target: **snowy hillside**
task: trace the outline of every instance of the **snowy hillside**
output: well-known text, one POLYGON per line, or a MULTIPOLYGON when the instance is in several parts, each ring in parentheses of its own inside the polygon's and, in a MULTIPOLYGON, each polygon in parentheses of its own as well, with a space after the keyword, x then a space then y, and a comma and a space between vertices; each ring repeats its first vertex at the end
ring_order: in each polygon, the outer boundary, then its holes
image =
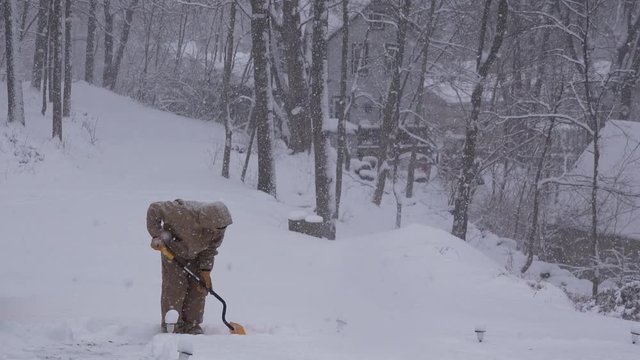
POLYGON ((223 129, 219 125, 183 118, 147 108, 104 90, 79 83, 74 88, 74 115, 64 123, 63 145, 50 141, 51 119, 40 116, 39 95, 25 88, 27 128, 0 126, 0 217, 4 257, 0 269, 0 359, 176 359, 179 340, 191 342, 195 359, 533 359, 638 359, 640 347, 630 344, 631 322, 576 312, 562 291, 549 283, 523 280, 509 275, 489 245, 464 243, 444 231, 450 220, 428 204, 408 207, 404 223, 417 223, 392 232, 394 207, 389 203, 378 210, 349 201, 366 195, 369 188, 352 179, 346 187, 347 201, 337 241, 320 240, 287 231, 287 213, 310 206, 313 184, 301 174, 312 171, 297 157, 278 156, 279 201, 253 189, 255 167, 249 172, 247 185, 237 180, 242 156, 233 159, 232 181, 219 177, 223 129), (149 202, 177 198, 226 202, 234 218, 216 261, 212 282, 229 304, 227 319, 245 325, 248 336, 230 336, 220 320, 221 307, 213 297, 207 300, 205 336, 179 336, 159 334, 160 256, 150 248, 144 222, 149 202), (486 328, 485 342, 478 343, 474 329, 486 328), (487 250, 491 258, 476 248, 487 250))

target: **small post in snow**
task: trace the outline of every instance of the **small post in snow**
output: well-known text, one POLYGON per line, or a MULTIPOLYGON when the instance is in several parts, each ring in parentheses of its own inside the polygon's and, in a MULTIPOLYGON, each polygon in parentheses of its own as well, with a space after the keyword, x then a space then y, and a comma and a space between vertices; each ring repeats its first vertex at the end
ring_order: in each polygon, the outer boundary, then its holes
POLYGON ((638 342, 638 338, 640 335, 640 326, 633 326, 630 331, 631 335, 632 343, 635 344, 638 342))
POLYGON ((178 343, 178 347, 177 348, 179 355, 178 360, 188 360, 189 357, 193 355, 193 345, 190 341, 185 338, 181 338, 178 343))
POLYGON ((480 326, 476 326, 475 331, 477 338, 480 343, 483 342, 485 331, 486 333, 486 327, 483 325, 478 325, 480 326))

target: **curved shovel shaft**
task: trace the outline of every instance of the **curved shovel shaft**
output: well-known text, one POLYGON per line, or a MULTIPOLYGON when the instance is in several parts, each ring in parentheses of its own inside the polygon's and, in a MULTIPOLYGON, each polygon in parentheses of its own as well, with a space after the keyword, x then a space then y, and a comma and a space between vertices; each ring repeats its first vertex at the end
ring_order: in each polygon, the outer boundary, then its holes
MULTIPOLYGON (((214 296, 218 300, 222 303, 223 308, 222 313, 222 320, 225 325, 229 328, 231 334, 246 335, 244 327, 238 323, 230 322, 226 321, 226 312, 227 308, 226 301, 220 296, 212 289, 208 289, 210 294, 214 296)), ((175 256, 167 247, 161 245, 160 249, 161 253, 170 260, 175 261, 182 267, 184 271, 192 277, 202 286, 206 288, 206 285, 202 279, 196 274, 189 269, 184 262, 177 258, 175 256)))
MULTIPOLYGON (((224 323, 229 329, 232 334, 246 335, 246 333, 243 326, 239 324, 232 322, 226 322, 226 310, 227 308, 226 301, 216 293, 213 289, 209 289, 209 293, 222 303, 223 307, 222 314, 222 319, 224 323)), ((201 279, 200 282, 202 284, 204 283, 201 279)))

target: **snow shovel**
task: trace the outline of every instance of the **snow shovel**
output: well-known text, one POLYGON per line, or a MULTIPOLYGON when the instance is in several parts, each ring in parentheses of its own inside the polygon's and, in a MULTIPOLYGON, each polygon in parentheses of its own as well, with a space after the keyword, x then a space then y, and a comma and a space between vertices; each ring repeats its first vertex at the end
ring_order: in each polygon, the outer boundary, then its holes
MULTIPOLYGON (((225 300, 221 297, 212 289, 208 289, 209 293, 222 303, 223 308, 222 313, 222 320, 225 325, 229 328, 231 334, 246 335, 244 327, 238 323, 230 322, 226 321, 226 310, 227 306, 225 300)), ((206 285, 202 279, 198 275, 191 271, 183 261, 175 256, 167 247, 161 245, 160 249, 161 253, 170 260, 175 261, 182 267, 184 271, 192 277, 202 286, 206 288, 206 285)))

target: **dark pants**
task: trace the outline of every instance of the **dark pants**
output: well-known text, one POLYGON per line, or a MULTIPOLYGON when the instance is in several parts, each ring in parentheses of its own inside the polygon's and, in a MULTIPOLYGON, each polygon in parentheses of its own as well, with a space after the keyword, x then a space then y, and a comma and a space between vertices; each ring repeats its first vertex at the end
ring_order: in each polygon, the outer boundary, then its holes
MULTIPOLYGON (((171 309, 175 309, 180 315, 176 328, 176 332, 187 332, 199 327, 203 320, 205 300, 207 293, 206 289, 199 284, 175 261, 169 261, 162 255, 162 293, 161 297, 162 327, 166 331, 166 325, 164 319, 165 314, 171 309)), ((189 269, 197 275, 199 270, 188 264, 189 269)))

